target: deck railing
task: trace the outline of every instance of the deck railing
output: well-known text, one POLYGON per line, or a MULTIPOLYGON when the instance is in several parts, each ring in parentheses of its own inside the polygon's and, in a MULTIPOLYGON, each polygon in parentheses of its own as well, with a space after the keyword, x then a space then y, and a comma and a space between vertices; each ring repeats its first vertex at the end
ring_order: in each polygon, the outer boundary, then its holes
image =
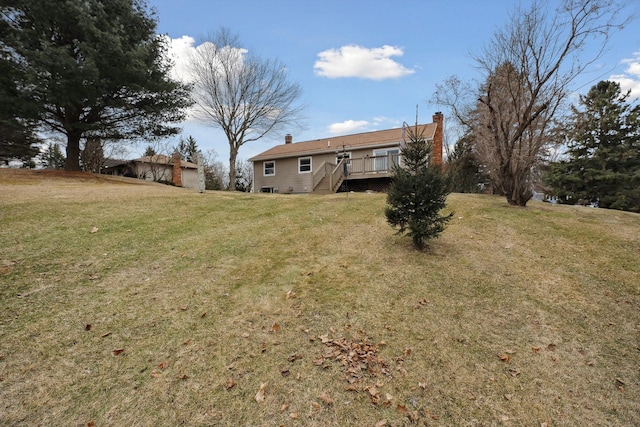
POLYGON ((335 192, 344 179, 360 179, 368 177, 385 177, 389 176, 392 168, 400 162, 400 155, 396 153, 379 156, 367 156, 359 158, 343 158, 337 164, 325 161, 313 172, 312 179, 312 191, 315 191, 324 178, 328 177, 329 191, 335 192))
POLYGON ((400 162, 400 155, 397 153, 378 156, 367 156, 360 158, 356 158, 346 159, 347 165, 347 170, 350 176, 377 174, 388 176, 392 168, 400 162))

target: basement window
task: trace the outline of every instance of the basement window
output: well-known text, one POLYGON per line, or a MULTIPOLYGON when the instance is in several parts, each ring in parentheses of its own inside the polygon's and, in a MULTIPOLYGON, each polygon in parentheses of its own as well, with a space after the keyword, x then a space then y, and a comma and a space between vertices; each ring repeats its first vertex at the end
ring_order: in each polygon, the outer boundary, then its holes
POLYGON ((275 161, 266 161, 264 162, 263 163, 263 175, 266 176, 274 176, 275 174, 275 161))

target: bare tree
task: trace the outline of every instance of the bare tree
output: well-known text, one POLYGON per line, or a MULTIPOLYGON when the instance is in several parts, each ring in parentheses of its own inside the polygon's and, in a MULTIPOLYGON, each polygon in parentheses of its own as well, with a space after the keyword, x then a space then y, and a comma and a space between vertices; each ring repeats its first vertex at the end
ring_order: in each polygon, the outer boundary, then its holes
POLYGON ((139 179, 147 180, 151 180, 155 182, 171 181, 172 177, 172 170, 167 166, 168 162, 171 157, 172 150, 167 142, 159 140, 153 140, 146 146, 141 161, 142 165, 137 172, 139 179))
POLYGON ((245 160, 239 159, 236 165, 236 176, 235 189, 238 191, 251 192, 253 187, 253 164, 250 160, 245 160))
POLYGON ((200 45, 190 59, 190 71, 193 84, 193 97, 196 103, 196 118, 208 125, 222 130, 226 135, 229 145, 229 189, 233 189, 236 181, 236 161, 239 149, 242 145, 259 139, 269 134, 281 132, 289 127, 301 127, 303 107, 295 105, 303 90, 298 84, 288 82, 285 65, 275 60, 265 60, 250 54, 240 43, 237 35, 231 35, 228 29, 223 28, 200 45))
POLYGON ((493 183, 512 205, 525 206, 532 196, 532 188, 536 171, 552 140, 547 135, 553 119, 568 94, 571 84, 601 57, 611 32, 621 28, 629 20, 620 18, 624 6, 613 0, 564 0, 555 12, 549 15, 546 2, 534 0, 527 11, 517 7, 513 12, 507 25, 496 32, 490 42, 474 59, 483 76, 483 81, 476 101, 465 106, 453 105, 464 97, 463 84, 452 78, 439 87, 433 101, 452 107, 453 114, 466 126, 473 127, 480 159, 489 172, 493 183), (581 54, 586 44, 596 40, 600 43, 596 54, 589 58, 582 58, 581 54))

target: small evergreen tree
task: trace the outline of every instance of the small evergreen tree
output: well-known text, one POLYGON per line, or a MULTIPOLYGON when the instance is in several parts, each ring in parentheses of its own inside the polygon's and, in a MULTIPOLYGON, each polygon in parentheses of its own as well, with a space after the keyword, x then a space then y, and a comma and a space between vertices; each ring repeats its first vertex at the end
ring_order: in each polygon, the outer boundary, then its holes
POLYGON ((150 145, 147 145, 143 155, 145 157, 152 157, 157 155, 155 148, 150 145))
POLYGON ((413 132, 409 132, 410 141, 401 149, 402 165, 398 164, 393 167, 392 174, 393 181, 388 192, 385 213, 388 222, 393 228, 398 227, 398 234, 406 233, 413 241, 414 246, 418 249, 424 249, 426 241, 437 237, 445 228, 454 213, 444 216, 440 215, 440 211, 445 207, 446 198, 449 193, 449 183, 440 166, 429 164, 429 156, 432 148, 425 141, 423 136, 413 132))

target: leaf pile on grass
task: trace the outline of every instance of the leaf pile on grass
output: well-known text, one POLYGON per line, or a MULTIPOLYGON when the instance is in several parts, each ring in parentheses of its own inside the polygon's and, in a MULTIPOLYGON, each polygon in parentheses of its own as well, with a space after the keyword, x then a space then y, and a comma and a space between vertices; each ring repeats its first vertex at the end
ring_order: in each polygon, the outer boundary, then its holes
POLYGON ((332 339, 326 334, 319 337, 322 343, 327 347, 322 355, 318 358, 314 359, 313 363, 318 366, 323 366, 326 360, 333 360, 338 362, 345 372, 347 382, 351 384, 359 382, 365 373, 370 377, 374 377, 379 374, 390 376, 389 365, 381 357, 376 345, 368 342, 366 336, 359 340, 348 339, 343 337, 332 339))

